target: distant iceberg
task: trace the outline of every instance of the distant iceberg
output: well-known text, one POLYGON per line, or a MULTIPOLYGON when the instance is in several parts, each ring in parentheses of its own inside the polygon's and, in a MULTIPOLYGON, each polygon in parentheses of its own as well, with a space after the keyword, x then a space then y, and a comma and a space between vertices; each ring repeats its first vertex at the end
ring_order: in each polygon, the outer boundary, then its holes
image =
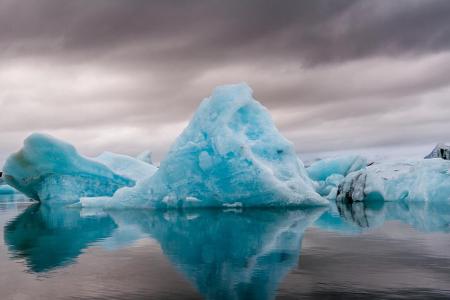
POLYGON ((375 200, 394 201, 400 200, 411 201, 450 201, 450 161, 438 160, 403 161, 388 162, 371 165, 366 168, 348 175, 340 186, 338 191, 337 200, 342 201, 360 201, 364 200, 369 201, 375 200))
POLYGON ((161 164, 155 175, 138 183, 136 187, 119 189, 112 198, 105 197, 92 199, 81 199, 84 206, 138 207, 160 208, 173 207, 218 207, 231 205, 246 206, 296 206, 327 205, 328 201, 318 195, 302 163, 298 158, 293 145, 278 132, 267 110, 252 97, 252 90, 245 84, 218 86, 211 96, 203 101, 188 126, 178 138, 161 164))
POLYGON ((152 158, 152 152, 148 150, 142 152, 135 158, 141 161, 145 162, 149 164, 154 165, 152 158))
POLYGON ((441 158, 446 160, 450 160, 450 146, 448 146, 444 144, 437 144, 430 154, 429 153, 426 157, 425 155, 425 159, 437 158, 441 158))

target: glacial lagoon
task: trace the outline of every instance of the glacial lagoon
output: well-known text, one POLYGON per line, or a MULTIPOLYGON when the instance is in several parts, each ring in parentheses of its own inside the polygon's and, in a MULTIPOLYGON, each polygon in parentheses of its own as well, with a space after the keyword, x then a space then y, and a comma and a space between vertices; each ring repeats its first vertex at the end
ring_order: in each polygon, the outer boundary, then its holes
POLYGON ((103 210, 45 206, 18 195, 2 195, 0 207, 0 223, 3 229, 0 234, 0 290, 4 299, 267 299, 336 298, 357 299, 448 299, 450 295, 450 204, 435 200, 429 203, 393 202, 355 202, 308 209, 244 209, 240 208, 173 210, 103 210))
POLYGON ((34 133, 24 140, 23 148, 8 157, 4 166, 0 210, 0 223, 3 228, 0 249, 0 290, 2 299, 312 299, 342 298, 349 299, 450 299, 450 161, 437 157, 413 160, 403 157, 394 161, 370 161, 359 154, 324 158, 305 166, 298 156, 292 143, 283 137, 274 124, 267 109, 253 98, 251 88, 245 84, 218 86, 209 98, 203 100, 188 126, 176 140, 159 166, 153 165, 151 159, 106 152, 96 157, 83 156, 72 144, 45 134, 34 133))

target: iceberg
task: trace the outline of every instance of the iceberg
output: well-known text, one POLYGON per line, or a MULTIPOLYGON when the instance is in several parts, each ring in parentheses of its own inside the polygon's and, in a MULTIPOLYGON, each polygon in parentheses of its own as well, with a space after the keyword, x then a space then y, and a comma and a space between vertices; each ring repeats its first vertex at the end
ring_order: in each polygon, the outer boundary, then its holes
POLYGON ((344 181, 345 176, 351 173, 362 169, 367 166, 367 159, 358 155, 348 155, 332 158, 322 159, 310 165, 306 170, 310 178, 315 181, 316 190, 320 195, 325 197, 330 200, 336 199, 336 197, 339 185, 344 181))
POLYGON ((161 208, 174 207, 209 207, 234 206, 248 207, 269 206, 306 206, 327 205, 328 201, 315 192, 313 183, 310 179, 292 144, 279 133, 266 109, 252 97, 252 90, 245 84, 218 86, 210 96, 203 101, 188 126, 178 138, 154 175, 141 181, 133 188, 122 188, 111 197, 82 198, 81 202, 83 206, 134 207, 161 208))
POLYGON ((147 163, 153 165, 152 156, 152 152, 148 150, 144 151, 137 156, 136 155, 136 159, 147 163))
POLYGON ((371 201, 375 200, 394 201, 402 200, 411 201, 450 201, 450 161, 438 159, 428 159, 430 160, 408 161, 394 161, 371 165, 366 168, 348 175, 339 187, 338 191, 337 200, 350 202, 357 201, 371 201))
POLYGON ((113 165, 111 154, 106 154, 95 160, 80 155, 72 145, 49 136, 35 133, 29 136, 24 142, 23 148, 18 152, 9 156, 4 167, 4 174, 5 182, 31 198, 46 203, 73 203, 78 201, 81 196, 112 196, 118 188, 135 185, 135 179, 120 175, 98 161, 102 161, 117 169, 124 174, 130 175, 128 171, 122 170, 125 159, 113 165))
POLYGON ((431 153, 426 156, 425 155, 425 159, 437 158, 441 158, 445 160, 450 160, 450 146, 448 146, 444 144, 439 144, 435 146, 431 153))

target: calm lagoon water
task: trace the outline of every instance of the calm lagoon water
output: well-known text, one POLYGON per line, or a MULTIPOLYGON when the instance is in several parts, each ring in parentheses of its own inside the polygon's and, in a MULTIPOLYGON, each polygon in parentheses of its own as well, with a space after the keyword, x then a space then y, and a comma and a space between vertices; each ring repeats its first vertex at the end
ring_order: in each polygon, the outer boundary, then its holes
POLYGON ((450 205, 436 202, 431 204, 377 203, 369 205, 360 203, 305 210, 225 210, 173 211, 159 212, 142 210, 112 211, 83 210, 72 208, 50 209, 19 198, 14 199, 3 196, 0 200, 0 223, 3 229, 0 234, 0 299, 275 299, 450 299, 450 205))

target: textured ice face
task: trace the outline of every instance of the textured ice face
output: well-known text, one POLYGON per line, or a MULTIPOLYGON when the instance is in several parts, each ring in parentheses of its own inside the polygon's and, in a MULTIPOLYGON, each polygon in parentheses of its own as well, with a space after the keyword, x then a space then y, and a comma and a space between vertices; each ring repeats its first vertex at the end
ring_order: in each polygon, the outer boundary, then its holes
POLYGON ((316 191, 321 195, 330 200, 336 199, 337 191, 339 186, 343 181, 345 176, 351 173, 362 169, 367 166, 367 159, 358 155, 347 155, 331 158, 323 159, 312 164, 306 169, 310 178, 315 181, 316 191))
POLYGON ((388 201, 404 200, 409 201, 450 201, 450 161, 439 159, 428 159, 430 160, 410 161, 403 161, 382 163, 370 166, 360 171, 352 173, 346 177, 344 181, 339 188, 337 199, 341 201, 383 200, 388 201))
POLYGON ((188 126, 176 141, 154 176, 139 183, 136 188, 119 190, 111 200, 105 199, 83 200, 84 205, 100 205, 146 207, 235 206, 278 206, 301 205, 323 205, 329 203, 314 191, 313 185, 295 151, 293 145, 278 132, 267 110, 258 102, 252 98, 252 90, 245 84, 218 86, 211 96, 203 101, 188 126))
POLYGON ((109 168, 114 172, 122 176, 133 179, 134 181, 138 181, 151 176, 157 171, 157 167, 140 159, 131 157, 126 155, 109 152, 105 152, 93 159, 105 165, 109 168))
POLYGON ((317 181, 321 181, 326 180, 329 176, 338 174, 345 176, 352 172, 359 170, 367 166, 367 159, 361 156, 357 155, 347 155, 333 158, 329 158, 323 159, 313 163, 307 168, 307 172, 311 179, 317 181))
POLYGON ((33 134, 25 140, 22 149, 8 158, 4 167, 4 178, 7 183, 33 199, 49 203, 69 203, 78 201, 79 197, 86 196, 105 196, 112 195, 117 189, 121 187, 134 185, 134 180, 117 174, 103 164, 80 155, 72 145, 43 134, 33 134))

